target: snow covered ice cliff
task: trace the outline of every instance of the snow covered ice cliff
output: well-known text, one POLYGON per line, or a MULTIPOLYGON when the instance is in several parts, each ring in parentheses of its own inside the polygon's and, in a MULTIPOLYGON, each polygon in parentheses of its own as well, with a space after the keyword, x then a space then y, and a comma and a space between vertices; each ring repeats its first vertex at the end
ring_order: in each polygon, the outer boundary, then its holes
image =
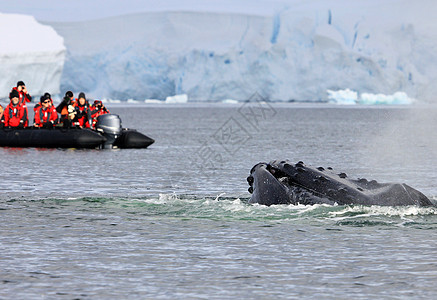
POLYGON ((361 94, 367 93, 392 95, 400 91, 419 101, 435 101, 437 73, 437 25, 434 14, 437 9, 437 2, 424 0, 413 1, 401 0, 345 0, 307 1, 287 0, 288 6, 279 10, 274 14, 244 15, 240 13, 194 12, 153 12, 107 18, 93 21, 49 23, 64 40, 67 52, 61 83, 61 90, 84 91, 92 97, 119 99, 162 99, 177 94, 187 94, 190 100, 217 100, 230 99, 245 100, 257 92, 269 100, 329 100, 327 90, 343 90, 348 88, 361 94))
POLYGON ((21 80, 25 82, 31 95, 41 95, 48 91, 54 94, 59 93, 60 82, 64 63, 66 50, 63 44, 63 39, 51 27, 38 23, 34 18, 30 16, 11 14, 4 14, 0 13, 0 98, 7 98, 12 87, 16 86, 16 83, 21 80))

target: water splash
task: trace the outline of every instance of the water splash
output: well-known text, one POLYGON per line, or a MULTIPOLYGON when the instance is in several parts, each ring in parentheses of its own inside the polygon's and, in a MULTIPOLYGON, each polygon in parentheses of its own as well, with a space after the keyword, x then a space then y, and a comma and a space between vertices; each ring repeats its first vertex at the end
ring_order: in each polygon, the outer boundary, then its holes
MULTIPOLYGON (((437 226, 437 207, 402 206, 398 207, 350 205, 337 205, 333 206, 324 204, 312 205, 278 205, 266 206, 248 203, 249 198, 228 196, 224 193, 214 196, 182 195, 171 193, 169 194, 160 194, 154 197, 127 198, 88 197, 84 198, 48 199, 32 200, 36 202, 41 202, 48 205, 71 206, 76 206, 80 209, 97 211, 101 213, 117 210, 116 213, 149 217, 166 217, 186 220, 195 219, 205 219, 219 221, 241 222, 242 221, 267 223, 272 222, 278 223, 301 224, 320 226, 415 226, 428 225, 437 226)), ((20 200, 12 201, 16 203, 20 200)))

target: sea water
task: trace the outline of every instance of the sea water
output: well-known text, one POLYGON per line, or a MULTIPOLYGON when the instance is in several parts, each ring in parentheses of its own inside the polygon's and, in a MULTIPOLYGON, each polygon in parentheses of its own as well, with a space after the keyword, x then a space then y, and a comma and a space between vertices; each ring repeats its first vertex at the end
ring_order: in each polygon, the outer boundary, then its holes
POLYGON ((316 166, 331 167, 353 178, 366 178, 384 182, 404 182, 421 191, 433 201, 437 201, 437 132, 437 107, 432 105, 400 107, 337 106, 318 104, 271 104, 256 102, 240 104, 113 105, 109 110, 120 115, 125 127, 134 128, 157 141, 147 149, 101 150, 0 148, 1 165, 0 186, 0 299, 273 299, 351 299, 383 298, 388 299, 429 299, 435 296, 437 272, 437 209, 413 207, 280 205, 268 207, 248 204, 247 177, 252 166, 261 161, 284 159, 316 166))

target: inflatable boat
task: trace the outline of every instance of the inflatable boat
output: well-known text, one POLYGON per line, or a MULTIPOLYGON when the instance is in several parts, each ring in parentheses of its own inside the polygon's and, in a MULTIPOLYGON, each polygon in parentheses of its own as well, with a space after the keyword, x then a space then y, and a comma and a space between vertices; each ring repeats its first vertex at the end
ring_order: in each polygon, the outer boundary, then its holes
POLYGON ((88 148, 92 149, 97 148, 101 149, 124 148, 145 148, 154 143, 153 139, 133 129, 122 128, 119 116, 114 114, 106 114, 99 117, 96 126, 96 130, 77 128, 68 128, 56 127, 49 129, 31 127, 23 128, 6 128, 0 129, 0 147, 27 147, 50 148, 88 148))

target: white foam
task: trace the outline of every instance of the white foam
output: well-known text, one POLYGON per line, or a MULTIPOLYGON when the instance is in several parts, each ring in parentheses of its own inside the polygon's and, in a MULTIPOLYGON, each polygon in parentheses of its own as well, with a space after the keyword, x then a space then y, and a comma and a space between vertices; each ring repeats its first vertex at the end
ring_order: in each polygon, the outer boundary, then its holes
POLYGON ((369 206, 356 205, 352 206, 345 206, 343 210, 337 211, 333 211, 328 213, 337 220, 340 220, 358 218, 381 215, 386 216, 394 216, 403 217, 423 215, 437 215, 437 208, 433 207, 404 206, 369 206))

